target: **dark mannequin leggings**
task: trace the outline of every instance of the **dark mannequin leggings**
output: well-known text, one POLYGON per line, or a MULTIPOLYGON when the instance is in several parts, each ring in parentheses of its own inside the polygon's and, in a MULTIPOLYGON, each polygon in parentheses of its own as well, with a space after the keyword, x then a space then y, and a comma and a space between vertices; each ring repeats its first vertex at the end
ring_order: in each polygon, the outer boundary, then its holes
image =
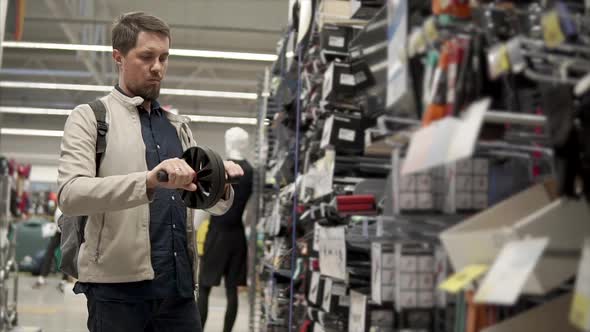
MULTIPOLYGON (((226 287, 227 308, 225 314, 224 325, 223 332, 231 332, 233 328, 237 316, 238 306, 238 291, 237 287, 226 287)), ((201 286, 199 290, 198 304, 201 317, 201 321, 204 328, 207 318, 208 312, 208 308, 209 296, 211 291, 211 287, 201 286)))

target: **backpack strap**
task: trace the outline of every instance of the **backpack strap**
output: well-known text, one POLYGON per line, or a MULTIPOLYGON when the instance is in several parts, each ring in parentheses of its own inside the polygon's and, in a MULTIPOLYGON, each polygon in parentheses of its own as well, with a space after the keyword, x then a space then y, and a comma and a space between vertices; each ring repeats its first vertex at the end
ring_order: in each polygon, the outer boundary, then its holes
POLYGON ((93 101, 88 104, 93 111, 97 122, 97 130, 96 153, 96 176, 98 173, 101 161, 103 155, 106 150, 106 135, 108 131, 109 127, 106 121, 106 109, 103 102, 98 99, 93 101))

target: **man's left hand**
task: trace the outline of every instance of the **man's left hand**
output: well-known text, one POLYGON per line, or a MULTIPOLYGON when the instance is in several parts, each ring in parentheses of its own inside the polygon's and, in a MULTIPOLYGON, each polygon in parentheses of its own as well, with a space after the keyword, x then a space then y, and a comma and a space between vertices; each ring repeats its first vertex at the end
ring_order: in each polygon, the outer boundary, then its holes
POLYGON ((243 169, 239 165, 232 161, 224 161, 224 165, 226 173, 226 178, 238 178, 244 175, 244 173, 243 169))

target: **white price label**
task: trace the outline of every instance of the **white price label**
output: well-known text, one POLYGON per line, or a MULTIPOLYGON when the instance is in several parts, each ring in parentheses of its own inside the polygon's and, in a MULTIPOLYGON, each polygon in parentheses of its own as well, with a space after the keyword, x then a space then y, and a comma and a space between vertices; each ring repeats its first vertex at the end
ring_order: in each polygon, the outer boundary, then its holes
POLYGON ((324 123, 323 132, 321 142, 319 147, 323 149, 331 143, 332 130, 334 122, 334 116, 330 116, 332 117, 327 118, 325 122, 324 123))
POLYGON ((372 243, 371 250, 371 275, 372 273, 371 296, 372 300, 378 304, 382 304, 382 283, 383 285, 382 276, 382 243, 372 243))
POLYGON ((356 137, 356 132, 353 130, 345 128, 340 128, 338 134, 338 139, 341 140, 350 142, 354 142, 356 137))
POLYGON ((329 38, 328 45, 332 47, 343 48, 345 45, 345 38, 340 36, 330 36, 329 38))
POLYGON ((366 325, 367 297, 359 292, 351 291, 350 301, 349 322, 349 332, 362 332, 366 331, 366 325))
POLYGON ((332 286, 333 282, 331 278, 326 278, 324 284, 324 292, 323 296, 322 307, 326 312, 330 312, 331 307, 332 291, 332 286))
POLYGON ((320 249, 319 253, 320 265, 320 270, 322 275, 329 276, 341 280, 347 280, 346 265, 345 225, 341 227, 320 227, 320 249))
POLYGON ((340 84, 350 86, 354 86, 355 84, 355 80, 354 75, 344 73, 340 75, 340 84))
POLYGON ((320 250, 320 228, 321 226, 317 223, 315 223, 314 226, 314 235, 313 246, 313 250, 317 252, 320 250))
POLYGON ((309 290, 309 296, 308 294, 309 300, 310 302, 316 304, 318 303, 318 295, 320 280, 320 273, 316 272, 313 272, 312 275, 311 282, 309 290))

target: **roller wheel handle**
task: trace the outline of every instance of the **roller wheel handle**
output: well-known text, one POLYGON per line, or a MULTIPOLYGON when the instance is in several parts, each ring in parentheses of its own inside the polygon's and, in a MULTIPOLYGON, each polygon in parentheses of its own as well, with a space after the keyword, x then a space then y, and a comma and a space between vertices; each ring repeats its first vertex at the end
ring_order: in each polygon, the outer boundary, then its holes
MULTIPOLYGON (((168 174, 166 171, 162 170, 161 170, 156 174, 158 182, 163 183, 165 183, 169 181, 168 174)), ((226 183, 233 184, 238 184, 241 177, 231 177, 227 179, 226 178, 226 183)))

